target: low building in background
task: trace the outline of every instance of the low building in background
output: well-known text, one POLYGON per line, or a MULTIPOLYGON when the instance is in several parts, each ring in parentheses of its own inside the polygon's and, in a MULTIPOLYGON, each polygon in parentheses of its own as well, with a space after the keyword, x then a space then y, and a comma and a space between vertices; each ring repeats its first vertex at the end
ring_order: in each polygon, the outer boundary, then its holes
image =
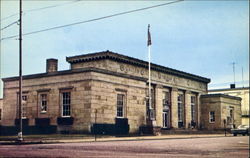
POLYGON ((240 97, 236 97, 223 94, 208 94, 206 95, 202 95, 201 98, 202 105, 201 108, 202 117, 201 121, 202 125, 202 128, 209 130, 220 130, 225 128, 230 129, 238 126, 241 125, 241 99, 240 97))
POLYGON ((242 124, 247 125, 249 125, 249 120, 250 122, 249 117, 250 119, 249 110, 249 87, 246 87, 236 88, 233 86, 232 88, 216 89, 212 89, 208 91, 209 94, 213 94, 218 93, 224 94, 232 96, 234 96, 242 98, 241 104, 242 118, 241 116, 242 122, 242 124))
MULTIPOLYGON (((201 117, 202 119, 200 96, 207 93, 207 85, 210 81, 210 79, 154 64, 151 65, 152 84, 151 87, 152 107, 148 107, 148 62, 126 56, 108 51, 65 58, 70 64, 70 69, 63 71, 57 71, 57 59, 48 59, 46 73, 36 74, 23 76, 23 98, 24 102, 22 115, 25 135, 25 130, 33 131, 55 127, 56 132, 67 132, 72 133, 84 132, 88 133, 92 132, 121 134, 134 133, 139 133, 141 128, 149 125, 150 120, 155 122, 154 125, 164 129, 180 129, 199 128, 201 124, 201 117)), ((18 127, 19 123, 18 106, 18 77, 3 78, 4 86, 4 101, 2 125, 6 127, 18 127)))

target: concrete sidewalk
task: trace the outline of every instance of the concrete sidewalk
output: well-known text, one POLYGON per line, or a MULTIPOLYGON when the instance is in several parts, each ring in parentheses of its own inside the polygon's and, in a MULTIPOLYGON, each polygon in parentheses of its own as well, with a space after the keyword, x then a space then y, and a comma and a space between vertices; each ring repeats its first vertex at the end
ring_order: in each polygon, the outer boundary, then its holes
MULTIPOLYGON (((181 135, 183 134, 173 135, 174 134, 170 135, 152 136, 132 136, 124 137, 106 136, 108 137, 102 136, 103 137, 97 136, 96 138, 92 136, 93 137, 85 137, 79 138, 81 137, 73 138, 75 137, 66 138, 62 136, 63 137, 55 138, 30 138, 28 137, 24 138, 23 142, 19 143, 20 142, 16 142, 16 138, 12 137, 14 138, 7 140, 0 140, 0 144, 7 144, 11 145, 20 144, 41 144, 60 143, 73 143, 88 142, 92 142, 99 141, 97 142, 114 141, 135 141, 150 140, 154 140, 173 139, 185 139, 204 138, 210 138, 221 137, 225 137, 225 135, 223 134, 198 134, 181 135)), ((232 135, 231 134, 227 134, 227 137, 232 137, 232 135)))

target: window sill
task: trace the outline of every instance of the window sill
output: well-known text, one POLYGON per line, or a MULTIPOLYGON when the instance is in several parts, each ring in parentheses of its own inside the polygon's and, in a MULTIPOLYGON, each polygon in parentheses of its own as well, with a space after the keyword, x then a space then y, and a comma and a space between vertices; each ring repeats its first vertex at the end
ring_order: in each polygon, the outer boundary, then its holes
POLYGON ((115 118, 126 118, 124 117, 118 117, 118 116, 115 118))
POLYGON ((70 118, 72 116, 60 116, 63 118, 70 118))

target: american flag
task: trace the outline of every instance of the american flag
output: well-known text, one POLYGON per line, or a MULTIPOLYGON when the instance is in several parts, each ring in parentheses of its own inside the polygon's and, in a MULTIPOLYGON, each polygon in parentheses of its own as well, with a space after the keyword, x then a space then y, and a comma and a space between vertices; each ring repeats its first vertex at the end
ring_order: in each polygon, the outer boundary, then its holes
POLYGON ((150 24, 148 24, 148 40, 147 44, 148 46, 152 44, 151 40, 150 29, 150 24))

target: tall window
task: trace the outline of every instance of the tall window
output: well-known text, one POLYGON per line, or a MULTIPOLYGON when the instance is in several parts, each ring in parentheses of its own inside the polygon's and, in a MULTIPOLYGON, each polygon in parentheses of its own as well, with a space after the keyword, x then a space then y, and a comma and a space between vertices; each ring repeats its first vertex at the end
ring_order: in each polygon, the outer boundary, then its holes
POLYGON ((117 94, 117 117, 124 117, 124 110, 125 102, 124 104, 125 100, 125 95, 123 94, 117 94))
POLYGON ((163 106, 168 106, 169 108, 170 104, 170 92, 164 92, 163 106))
POLYGON ((40 101, 41 113, 46 113, 47 112, 47 108, 48 102, 47 94, 40 94, 40 101))
POLYGON ((196 97, 195 96, 191 96, 191 120, 194 121, 195 121, 195 111, 196 101, 196 97))
POLYGON ((184 95, 182 94, 178 94, 178 126, 179 128, 184 126, 183 121, 184 117, 183 119, 184 115, 184 106, 183 108, 184 104, 183 106, 184 99, 184 95))
POLYGON ((214 123, 215 121, 215 112, 214 111, 210 111, 209 114, 209 121, 210 123, 214 123))
POLYGON ((23 95, 22 98, 23 101, 22 106, 22 117, 25 118, 27 117, 27 95, 23 95))
POLYGON ((0 119, 1 121, 2 113, 2 109, 0 109, 0 119))
MULTIPOLYGON (((27 94, 28 93, 22 95, 22 118, 26 118, 27 116, 27 97, 28 99, 27 94)), ((19 101, 19 92, 17 95, 17 116, 19 119, 19 113, 20 115, 19 111, 20 113, 19 108, 20 110, 19 101)))
POLYGON ((63 92, 61 93, 61 97, 62 101, 61 99, 62 109, 62 116, 67 117, 68 115, 69 117, 71 113, 70 109, 71 101, 71 93, 69 92, 63 92))
POLYGON ((234 108, 233 107, 229 107, 229 112, 227 113, 229 113, 227 117, 227 123, 229 124, 233 124, 234 122, 234 108))

